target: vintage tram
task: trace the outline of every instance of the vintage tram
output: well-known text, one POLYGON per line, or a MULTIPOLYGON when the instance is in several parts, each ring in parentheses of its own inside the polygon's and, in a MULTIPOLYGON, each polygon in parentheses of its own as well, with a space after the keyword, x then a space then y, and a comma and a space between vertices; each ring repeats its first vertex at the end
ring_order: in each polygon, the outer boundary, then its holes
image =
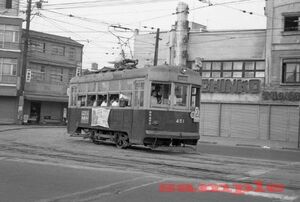
POLYGON ((68 125, 67 129, 69 134, 73 136, 84 136, 89 138, 96 143, 109 140, 114 142, 118 148, 126 148, 131 145, 144 145, 153 148, 161 146, 169 146, 196 145, 199 138, 199 120, 200 90, 201 80, 199 74, 193 70, 179 67, 164 65, 166 66, 155 66, 137 69, 128 69, 97 73, 72 78, 70 82, 69 94, 68 125))

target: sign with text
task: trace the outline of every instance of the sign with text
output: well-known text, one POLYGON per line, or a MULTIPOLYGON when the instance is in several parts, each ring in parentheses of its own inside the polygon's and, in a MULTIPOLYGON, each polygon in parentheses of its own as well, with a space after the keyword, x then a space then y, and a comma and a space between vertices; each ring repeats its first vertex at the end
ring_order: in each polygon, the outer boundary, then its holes
POLYGON ((104 127, 109 128, 108 120, 110 112, 110 109, 102 108, 92 108, 92 117, 91 126, 100 126, 104 127))
POLYGON ((300 92, 294 92, 290 91, 286 92, 276 91, 263 91, 262 94, 262 99, 264 100, 281 101, 300 101, 300 92))
POLYGON ((81 121, 79 121, 83 124, 88 124, 89 122, 89 111, 88 110, 84 110, 82 111, 81 112, 81 121))
POLYGON ((202 82, 203 87, 202 89, 202 93, 218 93, 235 94, 248 93, 252 94, 256 94, 260 93, 261 89, 261 80, 259 79, 237 79, 230 78, 226 79, 203 79, 202 82))

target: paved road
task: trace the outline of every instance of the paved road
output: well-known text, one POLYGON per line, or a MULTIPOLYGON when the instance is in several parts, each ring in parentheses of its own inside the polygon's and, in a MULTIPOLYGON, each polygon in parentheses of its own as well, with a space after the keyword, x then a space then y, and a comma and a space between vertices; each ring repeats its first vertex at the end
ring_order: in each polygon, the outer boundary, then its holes
POLYGON ((273 201, 273 197, 279 199, 284 197, 284 194, 280 195, 259 195, 255 196, 243 195, 237 195, 225 193, 191 193, 187 192, 183 193, 171 193, 159 192, 159 185, 162 183, 173 183, 180 184, 185 183, 197 184, 195 180, 187 179, 165 178, 158 175, 151 175, 143 172, 121 171, 110 169, 99 169, 77 166, 36 162, 24 160, 1 158, 0 163, 0 194, 2 202, 15 202, 48 201, 97 201, 121 202, 160 201, 168 202, 197 201, 231 201, 251 201, 264 202, 273 201))
MULTIPOLYGON (((110 144, 96 145, 87 140, 70 137, 63 128, 37 128, 31 129, 0 132, 0 171, 0 192, 1 200, 8 199, 12 201, 33 201, 47 198, 60 197, 59 201, 80 201, 81 197, 92 197, 90 201, 105 201, 121 201, 125 198, 131 201, 177 201, 200 201, 219 201, 225 199, 229 201, 268 201, 272 198, 280 199, 284 198, 290 201, 299 199, 300 193, 300 161, 288 160, 286 153, 278 158, 285 160, 259 158, 260 156, 243 157, 248 151, 241 152, 237 149, 235 153, 240 153, 240 156, 229 151, 229 155, 223 155, 221 150, 216 150, 219 154, 210 154, 210 147, 206 147, 206 152, 194 153, 186 153, 162 151, 153 151, 140 147, 121 150, 110 144), (174 179, 177 184, 180 177, 182 183, 192 183, 197 187, 200 181, 205 183, 213 181, 218 183, 225 182, 230 184, 235 183, 252 183, 256 180, 261 180, 264 184, 273 183, 280 183, 286 185, 284 193, 277 194, 249 192, 244 196, 221 193, 162 193, 158 192, 159 183, 169 182, 174 179), (115 171, 125 171, 122 173, 115 171), (34 161, 33 165, 30 161, 34 161)), ((293 155, 299 153, 294 151, 293 155)))

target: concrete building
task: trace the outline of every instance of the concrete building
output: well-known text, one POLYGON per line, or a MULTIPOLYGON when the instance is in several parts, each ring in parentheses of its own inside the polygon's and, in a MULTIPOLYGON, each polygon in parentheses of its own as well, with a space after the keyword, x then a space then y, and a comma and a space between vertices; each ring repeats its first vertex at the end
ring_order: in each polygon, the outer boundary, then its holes
POLYGON ((17 94, 19 87, 20 80, 21 54, 21 41, 22 19, 18 17, 19 9, 19 0, 0 0, 0 124, 4 124, 15 123, 17 119, 16 115, 17 111, 18 99, 17 94))
MULTIPOLYGON (((181 54, 186 60, 186 67, 195 68, 195 60, 201 61, 202 85, 200 134, 202 142, 242 145, 293 148, 299 148, 299 133, 300 69, 300 2, 295 0, 285 1, 266 1, 267 30, 246 30, 200 31, 189 31, 187 45, 187 54, 181 54)), ((159 64, 167 63, 171 64, 176 63, 175 57, 178 50, 173 36, 178 37, 176 29, 169 32, 161 33, 161 37, 159 52, 159 64)), ((145 35, 137 35, 135 43, 135 58, 139 60, 139 67, 147 65, 147 61, 151 61, 154 50, 153 44, 148 42, 154 41, 154 33, 145 35)))
POLYGON ((25 86, 24 118, 25 122, 32 123, 39 123, 43 124, 52 123, 62 123, 65 121, 67 110, 67 105, 68 101, 67 90, 70 79, 76 75, 76 72, 81 72, 82 52, 83 45, 75 41, 70 38, 47 34, 35 31, 30 31, 29 50, 27 64, 27 76, 25 86))

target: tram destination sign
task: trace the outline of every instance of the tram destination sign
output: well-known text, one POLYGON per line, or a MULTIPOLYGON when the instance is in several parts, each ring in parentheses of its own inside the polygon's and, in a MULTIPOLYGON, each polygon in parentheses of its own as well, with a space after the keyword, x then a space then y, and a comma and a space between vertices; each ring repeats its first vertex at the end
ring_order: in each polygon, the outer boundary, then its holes
POLYGON ((89 122, 89 111, 87 110, 82 110, 81 113, 81 121, 79 121, 83 124, 88 124, 89 122))

